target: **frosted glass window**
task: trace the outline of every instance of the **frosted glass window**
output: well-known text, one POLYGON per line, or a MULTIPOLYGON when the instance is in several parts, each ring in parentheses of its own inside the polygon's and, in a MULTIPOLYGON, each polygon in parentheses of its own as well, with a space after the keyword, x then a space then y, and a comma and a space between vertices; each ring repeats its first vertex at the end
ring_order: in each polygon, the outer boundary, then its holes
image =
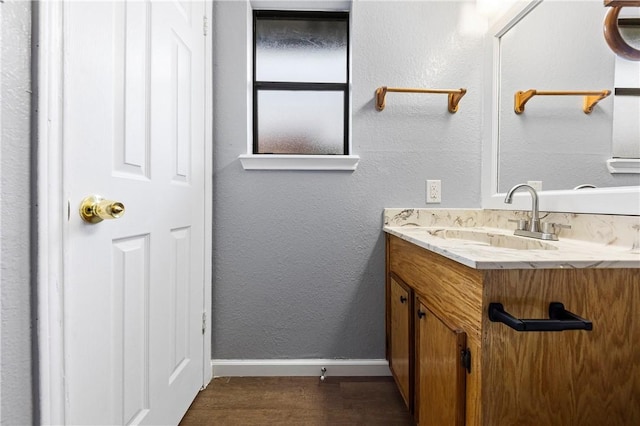
POLYGON ((254 11, 253 138, 253 154, 349 155, 348 135, 349 53, 349 13, 343 12, 254 11))
POLYGON ((259 91, 257 102, 258 106, 258 154, 344 154, 344 93, 340 91, 284 91, 280 90, 268 91, 259 91))
POLYGON ((258 18, 256 22, 255 34, 256 38, 256 80, 265 81, 280 81, 303 82, 307 81, 345 83, 347 79, 347 20, 297 19, 258 18))

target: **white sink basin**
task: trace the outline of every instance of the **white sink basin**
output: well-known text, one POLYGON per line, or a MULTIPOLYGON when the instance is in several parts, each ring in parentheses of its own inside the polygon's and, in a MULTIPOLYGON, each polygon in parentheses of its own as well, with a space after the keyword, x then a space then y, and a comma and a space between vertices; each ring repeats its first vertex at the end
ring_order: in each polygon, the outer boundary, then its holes
POLYGON ((433 229, 426 232, 435 237, 451 240, 463 240, 472 244, 520 250, 557 250, 557 247, 544 241, 511 235, 495 233, 486 230, 452 229, 433 229))

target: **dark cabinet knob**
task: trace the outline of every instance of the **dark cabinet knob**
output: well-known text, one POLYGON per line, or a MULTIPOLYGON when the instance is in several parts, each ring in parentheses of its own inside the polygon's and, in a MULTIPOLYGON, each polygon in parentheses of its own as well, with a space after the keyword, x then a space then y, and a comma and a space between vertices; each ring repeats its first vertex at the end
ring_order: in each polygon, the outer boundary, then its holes
POLYGON ((400 296, 400 301, 401 303, 405 303, 407 301, 407 297, 403 296, 400 296))
POLYGON ((420 310, 417 311, 417 312, 418 317, 421 319, 427 314, 424 311, 420 310))

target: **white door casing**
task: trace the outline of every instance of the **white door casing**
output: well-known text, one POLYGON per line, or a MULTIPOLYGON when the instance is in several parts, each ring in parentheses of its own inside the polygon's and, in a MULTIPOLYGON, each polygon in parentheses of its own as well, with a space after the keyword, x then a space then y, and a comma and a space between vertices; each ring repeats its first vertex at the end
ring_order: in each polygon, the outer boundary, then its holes
POLYGON ((210 311, 210 284, 211 194, 210 125, 210 41, 205 39, 202 22, 211 9, 200 2, 70 2, 40 5, 40 121, 39 184, 41 205, 65 209, 44 219, 39 226, 39 282, 41 417, 42 423, 93 424, 176 424, 185 412, 198 390, 210 380, 210 327, 203 333, 203 314, 210 311), (92 225, 83 222, 77 211, 83 196, 97 194, 123 202, 127 210, 122 218, 92 225), (54 251, 57 247, 63 252, 60 258, 54 251))

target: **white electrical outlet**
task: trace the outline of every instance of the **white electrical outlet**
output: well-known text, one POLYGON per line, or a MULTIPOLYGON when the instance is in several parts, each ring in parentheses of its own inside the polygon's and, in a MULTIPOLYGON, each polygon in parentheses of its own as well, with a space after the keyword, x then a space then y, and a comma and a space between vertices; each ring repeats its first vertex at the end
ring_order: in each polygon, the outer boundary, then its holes
POLYGON ((542 181, 527 181, 527 184, 537 191, 541 191, 542 189, 542 181))
POLYGON ((441 203, 441 180, 426 180, 426 204, 435 203, 441 203))

